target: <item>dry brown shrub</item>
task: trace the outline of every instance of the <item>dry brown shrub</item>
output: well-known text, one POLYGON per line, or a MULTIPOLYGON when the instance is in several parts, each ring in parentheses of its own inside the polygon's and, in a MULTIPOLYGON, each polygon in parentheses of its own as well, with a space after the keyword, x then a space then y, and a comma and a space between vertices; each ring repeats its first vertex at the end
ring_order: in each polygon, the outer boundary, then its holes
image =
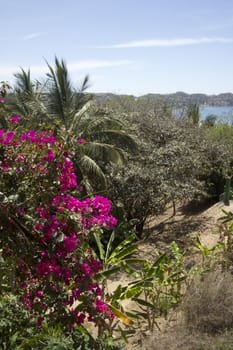
POLYGON ((165 332, 154 334, 144 341, 143 350, 233 350, 233 275, 228 271, 223 272, 218 270, 206 273, 192 281, 187 291, 180 308, 182 312, 175 325, 166 328, 165 332))
POLYGON ((174 327, 173 329, 157 337, 152 337, 144 343, 143 350, 233 350, 233 333, 227 331, 215 336, 213 335, 202 333, 197 332, 193 333, 180 327, 174 327))
POLYGON ((206 273, 197 280, 193 281, 191 285, 188 289, 182 305, 183 314, 186 327, 190 329, 194 329, 203 332, 216 334, 224 330, 233 328, 233 275, 227 271, 223 272, 218 270, 206 273))

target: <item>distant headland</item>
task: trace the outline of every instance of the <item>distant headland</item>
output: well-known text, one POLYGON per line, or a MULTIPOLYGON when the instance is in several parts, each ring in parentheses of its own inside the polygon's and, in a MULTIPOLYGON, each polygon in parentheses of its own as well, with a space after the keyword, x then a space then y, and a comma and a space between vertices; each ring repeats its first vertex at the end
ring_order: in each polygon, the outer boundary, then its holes
POLYGON ((233 106, 233 93, 228 92, 214 95, 210 95, 198 93, 189 94, 181 91, 173 93, 167 94, 163 94, 151 93, 136 97, 132 95, 123 95, 125 94, 120 95, 111 93, 93 93, 94 97, 97 102, 106 101, 113 101, 118 99, 122 97, 134 98, 136 100, 145 100, 149 103, 154 103, 162 99, 166 101, 170 104, 174 105, 177 107, 181 107, 185 105, 196 104, 200 105, 219 106, 233 106))

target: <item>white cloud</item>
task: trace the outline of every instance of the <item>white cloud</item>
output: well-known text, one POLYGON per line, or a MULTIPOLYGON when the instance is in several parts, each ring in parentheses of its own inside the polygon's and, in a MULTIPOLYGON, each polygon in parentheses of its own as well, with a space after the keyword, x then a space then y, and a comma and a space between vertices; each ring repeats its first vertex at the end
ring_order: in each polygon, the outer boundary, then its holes
POLYGON ((43 32, 35 32, 33 33, 25 34, 24 36, 6 37, 0 37, 0 41, 17 41, 26 40, 24 41, 35 39, 47 33, 43 32))
MULTIPOLYGON (((129 65, 133 64, 133 61, 127 60, 87 60, 83 61, 79 61, 67 64, 68 71, 71 72, 86 70, 86 71, 92 69, 117 67, 120 66, 129 65)), ((7 78, 8 80, 12 77, 14 73, 19 72, 21 67, 26 70, 30 69, 31 73, 38 76, 38 75, 47 73, 48 72, 48 68, 46 64, 40 65, 33 65, 29 66, 23 65, 18 66, 2 65, 0 63, 0 73, 1 79, 3 79, 7 78)))
POLYGON ((34 32, 36 33, 31 33, 26 35, 22 37, 22 40, 29 40, 37 38, 45 34, 44 32, 34 32))
POLYGON ((110 45, 103 46, 99 46, 96 48, 131 48, 152 47, 173 47, 182 46, 211 43, 231 43, 233 42, 233 38, 215 37, 203 37, 199 38, 185 38, 163 39, 155 39, 147 40, 131 41, 129 42, 110 45))
POLYGON ((124 65, 128 65, 133 63, 133 61, 127 60, 85 60, 87 61, 83 61, 67 64, 69 71, 74 71, 88 69, 102 68, 111 67, 115 67, 124 65))
POLYGON ((48 70, 46 66, 47 65, 38 65, 26 66, 22 65, 18 66, 0 65, 0 75, 6 77, 4 76, 9 76, 14 74, 15 73, 19 72, 21 68, 22 68, 27 71, 29 68, 32 74, 42 74, 47 72, 48 70))

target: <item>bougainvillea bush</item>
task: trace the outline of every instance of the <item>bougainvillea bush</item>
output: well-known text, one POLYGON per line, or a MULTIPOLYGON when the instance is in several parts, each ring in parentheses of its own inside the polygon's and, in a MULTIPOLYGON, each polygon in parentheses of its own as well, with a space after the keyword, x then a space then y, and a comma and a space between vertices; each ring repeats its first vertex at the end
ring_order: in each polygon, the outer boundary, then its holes
MULTIPOLYGON (((19 116, 11 116, 8 121, 9 130, 0 129, 0 223, 0 248, 1 258, 5 267, 4 278, 11 292, 16 292, 20 300, 37 320, 39 327, 44 320, 52 324, 60 324, 68 331, 87 320, 98 325, 104 324, 105 320, 114 317, 109 308, 102 299, 102 291, 95 277, 102 267, 101 263, 95 256, 88 243, 89 237, 95 233, 101 234, 102 230, 112 229, 116 223, 116 219, 110 215, 111 206, 109 200, 101 196, 81 199, 81 193, 82 189, 79 185, 72 160, 73 152, 62 140, 62 135, 54 136, 50 130, 46 130, 38 132, 32 130, 25 132, 20 127, 21 120, 19 116)), ((76 147, 83 147, 78 139, 76 147)), ((1 290, 6 287, 1 282, 1 290)))

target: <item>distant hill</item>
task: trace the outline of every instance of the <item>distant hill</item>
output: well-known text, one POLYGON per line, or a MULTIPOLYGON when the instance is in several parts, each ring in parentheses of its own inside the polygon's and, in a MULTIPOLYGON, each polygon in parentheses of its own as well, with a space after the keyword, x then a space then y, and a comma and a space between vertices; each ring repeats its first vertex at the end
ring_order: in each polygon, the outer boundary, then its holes
POLYGON ((208 95, 200 93, 190 94, 183 92, 177 92, 170 94, 154 94, 150 93, 139 97, 135 97, 131 95, 119 95, 111 93, 94 93, 93 96, 97 103, 106 102, 112 102, 124 97, 133 97, 137 100, 142 100, 146 101, 151 104, 155 103, 162 99, 166 101, 170 104, 176 107, 181 107, 187 105, 196 103, 200 105, 223 106, 233 106, 233 93, 224 93, 216 95, 208 95))

